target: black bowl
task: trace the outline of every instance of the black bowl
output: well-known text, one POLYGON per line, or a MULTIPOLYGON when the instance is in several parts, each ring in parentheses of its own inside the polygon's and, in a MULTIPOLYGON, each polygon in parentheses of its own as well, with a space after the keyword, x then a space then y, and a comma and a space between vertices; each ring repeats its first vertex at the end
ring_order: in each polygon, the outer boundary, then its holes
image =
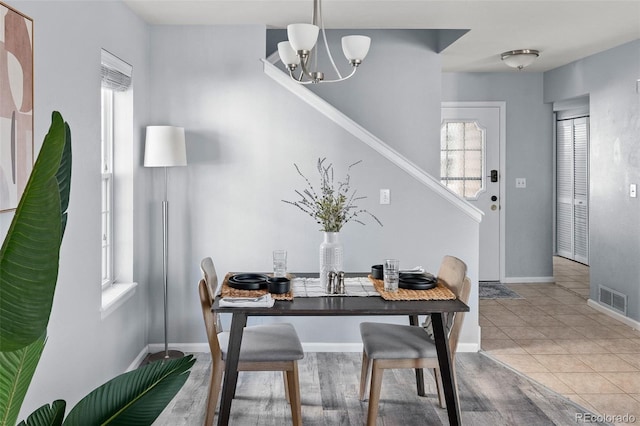
POLYGON ((228 280, 228 285, 232 288, 243 290, 256 290, 260 289, 267 288, 267 276, 263 274, 247 273, 239 273, 231 276, 228 280))
POLYGON ((373 265, 371 269, 371 274, 374 279, 383 279, 383 265, 379 264, 381 265, 373 265))
POLYGON ((283 294, 289 292, 290 288, 290 282, 289 278, 285 277, 268 277, 267 280, 268 287, 268 291, 273 294, 283 294))

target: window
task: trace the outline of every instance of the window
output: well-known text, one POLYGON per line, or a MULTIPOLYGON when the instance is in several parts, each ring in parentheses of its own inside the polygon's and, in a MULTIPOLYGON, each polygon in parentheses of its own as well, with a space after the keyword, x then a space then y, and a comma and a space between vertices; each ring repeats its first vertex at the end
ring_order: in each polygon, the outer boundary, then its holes
POLYGON ((113 209, 113 99, 114 95, 113 90, 103 87, 101 91, 102 118, 101 123, 102 132, 101 145, 101 166, 102 181, 101 186, 102 198, 101 217, 102 229, 101 235, 102 243, 102 287, 110 285, 113 281, 113 209))
POLYGON ((103 290, 109 289, 115 282, 132 282, 133 278, 133 117, 133 100, 131 80, 132 67, 118 58, 103 50, 101 54, 101 159, 100 165, 101 181, 101 228, 102 284, 103 290))
POLYGON ((441 128, 441 183, 465 199, 477 199, 479 193, 485 189, 484 166, 483 158, 485 154, 485 130, 479 127, 476 122, 444 122, 441 128))

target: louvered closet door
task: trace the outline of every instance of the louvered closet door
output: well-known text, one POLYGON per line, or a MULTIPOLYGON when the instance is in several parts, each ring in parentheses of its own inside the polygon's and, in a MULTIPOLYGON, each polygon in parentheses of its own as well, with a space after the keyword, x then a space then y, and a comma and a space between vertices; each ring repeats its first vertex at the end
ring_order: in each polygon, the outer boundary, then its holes
POLYGON ((557 254, 569 258, 573 258, 573 145, 573 127, 572 120, 557 121, 557 128, 556 147, 557 151, 556 160, 556 245, 557 254))
POLYGON ((589 124, 588 117, 573 120, 574 134, 574 210, 573 214, 574 218, 574 260, 588 264, 588 244, 589 236, 588 232, 589 228, 588 215, 588 156, 589 124))
POLYGON ((589 117, 557 121, 556 147, 557 151, 556 162, 556 254, 588 264, 589 221, 588 216, 588 184, 589 180, 588 171, 589 117))

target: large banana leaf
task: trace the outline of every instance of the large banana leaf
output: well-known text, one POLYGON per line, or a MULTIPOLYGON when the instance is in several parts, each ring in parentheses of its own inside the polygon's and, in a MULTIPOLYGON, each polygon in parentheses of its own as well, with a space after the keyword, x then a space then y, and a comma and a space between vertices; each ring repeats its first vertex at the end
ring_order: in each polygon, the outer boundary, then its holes
POLYGON ((64 414, 66 406, 66 402, 62 400, 56 400, 50 405, 44 405, 32 413, 26 420, 19 423, 18 426, 61 426, 63 421, 64 414))
POLYGON ((38 340, 23 348, 10 352, 0 352, 0 425, 5 425, 10 426, 15 425, 23 401, 45 345, 45 336, 43 335, 38 340))
POLYGON ((163 361, 158 361, 119 376, 106 383, 93 391, 79 402, 70 412, 64 422, 64 426, 114 425, 150 425, 160 414, 182 386, 190 374, 189 370, 196 360, 191 355, 179 359, 163 361))
POLYGON ((0 352, 15 351, 32 343, 44 334, 49 320, 57 278, 60 246, 66 222, 66 211, 69 199, 71 168, 71 141, 69 127, 58 112, 53 112, 52 123, 43 144, 0 251, 0 352))
MULTIPOLYGON (((43 350, 57 279, 60 246, 66 225, 71 175, 71 138, 69 128, 59 113, 53 112, 51 125, 0 251, 0 426, 10 426, 14 424, 43 350)), ((184 384, 195 361, 190 356, 177 360, 156 363, 117 377, 92 392, 74 407, 64 424, 85 426, 94 425, 150 425, 184 384)), ((58 400, 51 405, 41 406, 19 426, 61 426, 64 416, 66 402, 58 400)))

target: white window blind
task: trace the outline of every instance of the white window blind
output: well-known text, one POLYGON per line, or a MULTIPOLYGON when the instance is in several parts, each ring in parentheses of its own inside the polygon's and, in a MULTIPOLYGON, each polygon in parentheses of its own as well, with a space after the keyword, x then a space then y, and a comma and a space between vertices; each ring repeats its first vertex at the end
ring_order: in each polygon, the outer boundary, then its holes
POLYGON ((131 85, 132 73, 132 66, 105 50, 101 50, 101 81, 102 87, 117 91, 125 91, 129 89, 131 85))

